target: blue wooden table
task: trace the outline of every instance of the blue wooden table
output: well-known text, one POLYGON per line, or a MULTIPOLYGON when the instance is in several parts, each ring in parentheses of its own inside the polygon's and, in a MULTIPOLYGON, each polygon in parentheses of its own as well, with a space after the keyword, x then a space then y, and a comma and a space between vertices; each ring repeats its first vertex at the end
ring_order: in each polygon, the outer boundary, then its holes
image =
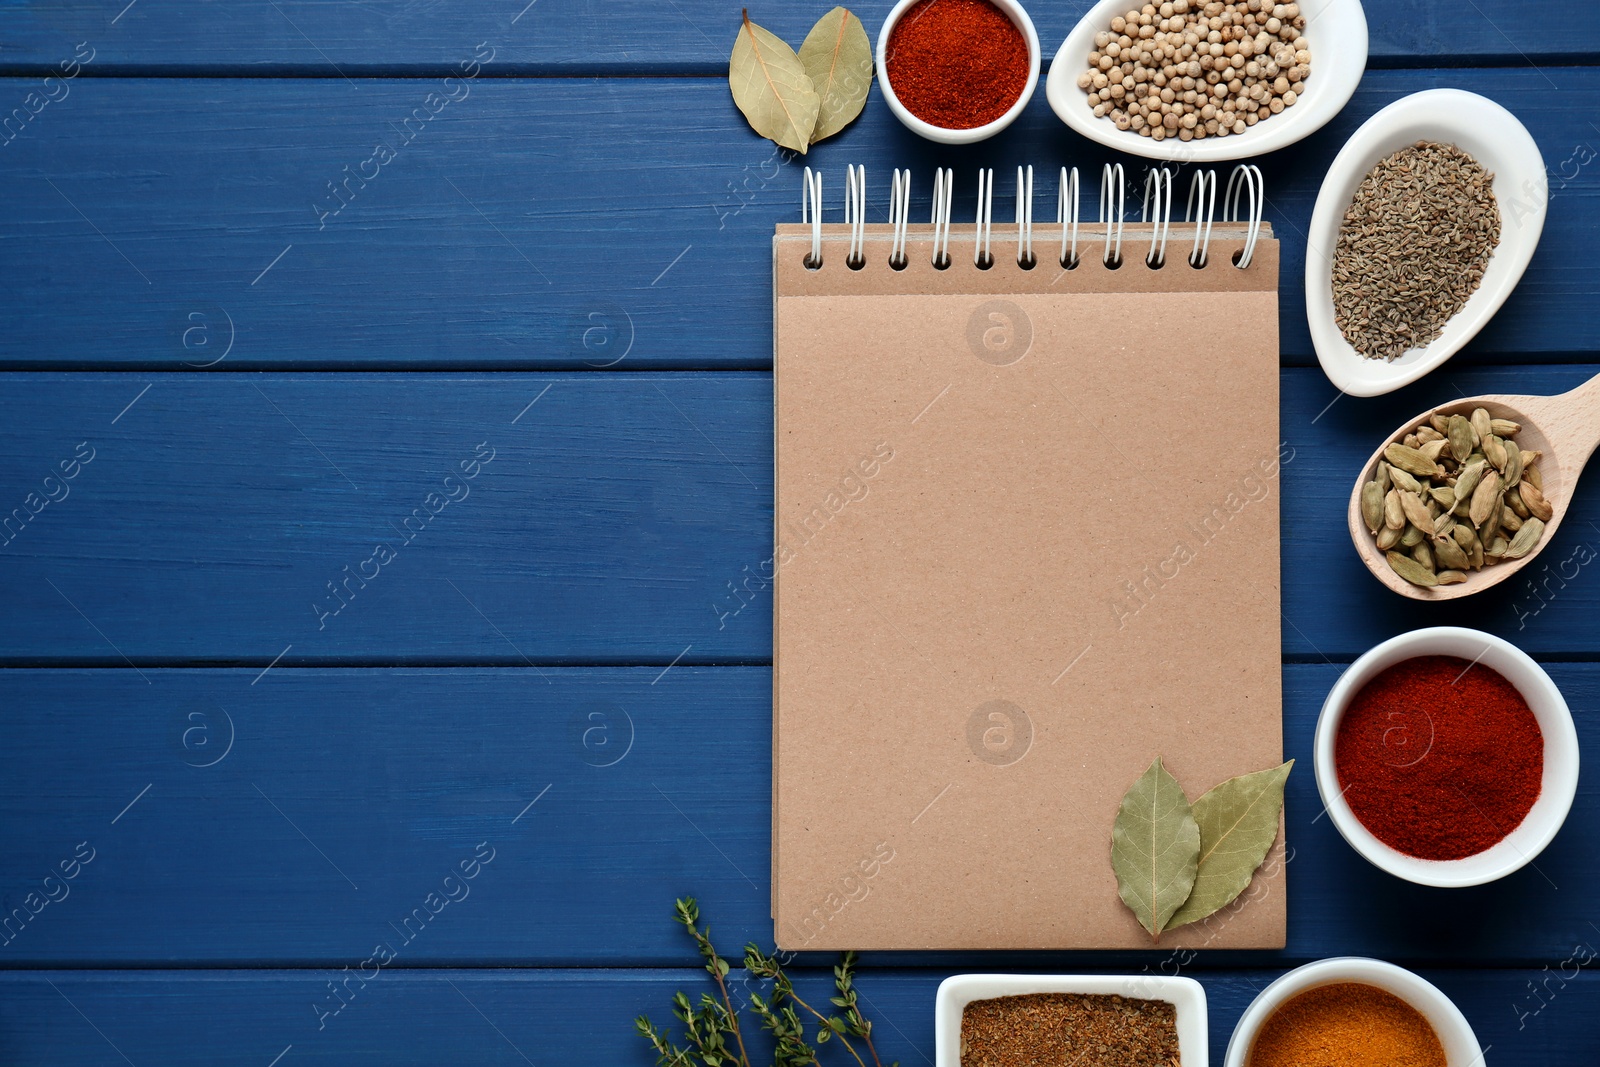
MULTIPOLYGON (((10 0, 0 6, 0 508, 0 896, 0 1063, 17 1064, 650 1063, 630 1020, 705 978, 670 916, 673 897, 694 893, 726 947, 768 938, 771 597, 743 580, 771 555, 770 234, 798 211, 798 166, 747 131, 723 78, 738 8, 705 0, 320 3, 313 0, 10 0)), ((1420 624, 1465 623, 1504 632, 1543 662, 1569 698, 1587 751, 1600 746, 1600 489, 1589 485, 1530 577, 1453 606, 1404 604, 1361 572, 1343 528, 1344 494, 1375 437, 1423 406, 1482 391, 1562 391, 1600 370, 1599 24, 1583 4, 1372 2, 1370 70, 1345 113, 1302 145, 1262 160, 1283 245, 1282 410, 1286 753, 1302 761, 1288 792, 1290 941, 1279 953, 872 955, 859 984, 883 1051, 909 1067, 932 1062, 932 990, 947 973, 979 969, 1179 971, 1206 983, 1214 1057, 1254 992, 1291 965, 1335 954, 1375 954, 1419 969, 1459 1002, 1497 1065, 1591 1064, 1598 1058, 1600 795, 1585 781, 1564 831, 1534 866, 1479 890, 1425 891, 1370 869, 1321 817, 1308 762, 1316 710, 1341 667, 1378 640, 1420 624), (1315 365, 1303 317, 1303 233, 1324 168, 1355 125, 1397 96, 1452 85, 1497 99, 1526 122, 1550 166, 1550 221, 1522 286, 1469 350, 1412 388, 1379 400, 1340 399, 1315 365)), ((876 93, 859 123, 809 157, 840 181, 847 161, 866 164, 881 217, 891 168, 1093 168, 1109 157, 1057 123, 1040 95, 1010 132, 973 150, 937 148, 899 128, 876 93)), ((772 4, 751 15, 794 42, 827 5, 772 4)), ((1032 5, 1049 54, 1088 4, 1032 5)), ((824 987, 829 958, 802 959, 801 986, 824 987)), ((874 34, 888 0, 856 8, 874 34)))

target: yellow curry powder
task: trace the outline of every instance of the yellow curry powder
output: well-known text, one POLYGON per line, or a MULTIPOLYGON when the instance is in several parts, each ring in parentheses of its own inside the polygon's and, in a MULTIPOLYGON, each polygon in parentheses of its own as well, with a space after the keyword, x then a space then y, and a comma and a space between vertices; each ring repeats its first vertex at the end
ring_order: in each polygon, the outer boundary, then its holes
POLYGON ((1437 1035, 1426 1019, 1405 1001, 1386 991, 1360 983, 1339 983, 1311 989, 1290 999, 1270 1016, 1254 1041, 1247 1067, 1446 1067, 1446 1057, 1437 1035))

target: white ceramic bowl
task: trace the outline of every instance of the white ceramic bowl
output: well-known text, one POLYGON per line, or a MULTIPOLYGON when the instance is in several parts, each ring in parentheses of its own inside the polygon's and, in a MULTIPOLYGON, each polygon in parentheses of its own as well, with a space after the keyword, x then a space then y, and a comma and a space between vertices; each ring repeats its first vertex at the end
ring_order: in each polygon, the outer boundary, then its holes
POLYGON ((1225 1067, 1244 1067, 1263 1024, 1287 1000, 1310 989, 1326 985, 1351 982, 1377 987, 1398 997, 1422 1014, 1436 1032, 1444 1051, 1448 1067, 1481 1067, 1483 1052, 1470 1025, 1457 1006, 1436 987, 1414 973, 1384 961, 1355 957, 1337 957, 1314 962, 1287 972, 1265 988, 1251 1003, 1233 1032, 1226 1051, 1225 1067))
POLYGON ((1084 995, 1114 995, 1130 998, 1165 1001, 1175 1005, 1181 1067, 1208 1067, 1207 1009, 1204 989, 1197 981, 1188 978, 1150 975, 1104 976, 1029 975, 1011 974, 964 974, 947 977, 937 989, 935 1009, 936 1067, 960 1067, 960 1031, 963 1009, 971 1001, 1008 996, 1041 993, 1068 993, 1084 995))
POLYGON ((1114 149, 1146 158, 1197 163, 1226 161, 1253 157, 1291 145, 1327 124, 1351 98, 1364 72, 1368 49, 1368 27, 1360 0, 1306 0, 1299 5, 1308 22, 1304 33, 1312 52, 1311 71, 1303 94, 1293 106, 1247 129, 1243 134, 1186 142, 1174 137, 1159 141, 1117 128, 1108 118, 1095 118, 1086 91, 1078 87, 1077 78, 1086 69, 1096 33, 1109 29, 1112 18, 1143 6, 1133 0, 1100 0, 1080 21, 1057 52, 1046 81, 1046 98, 1057 116, 1079 134, 1114 149))
POLYGON ((1314 743, 1314 769, 1319 792, 1326 811, 1345 840, 1369 862, 1395 876, 1417 884, 1442 887, 1466 887, 1490 882, 1516 871, 1534 859, 1553 840, 1574 802, 1579 772, 1579 744, 1570 710, 1557 686, 1534 660, 1506 640, 1477 630, 1455 627, 1432 627, 1403 634, 1377 645, 1354 662, 1332 687, 1319 714, 1314 743), (1542 792, 1520 825, 1505 838, 1481 853, 1455 860, 1427 860, 1407 855, 1378 840, 1359 820, 1344 799, 1337 775, 1334 747, 1338 726, 1351 700, 1376 674, 1404 660, 1429 655, 1451 656, 1483 664, 1501 675, 1517 689, 1535 716, 1544 740, 1542 792))
POLYGON ((1537 247, 1546 214, 1548 185, 1544 162, 1535 141, 1514 114, 1485 97, 1455 89, 1433 89, 1407 96, 1378 111, 1354 133, 1330 166, 1316 201, 1307 240, 1305 291, 1310 332, 1319 361, 1331 382, 1343 392, 1362 397, 1384 394, 1415 381, 1448 360, 1490 320, 1516 286, 1537 247), (1494 175, 1493 189, 1501 215, 1501 236, 1478 289, 1431 344, 1408 352, 1392 362, 1364 358, 1350 346, 1335 322, 1331 286, 1332 258, 1343 217, 1360 182, 1381 159, 1420 140, 1455 144, 1494 175))
POLYGON ((1010 125, 1025 108, 1036 90, 1041 66, 1042 49, 1034 24, 1022 5, 1014 0, 989 0, 1006 14, 1022 33, 1028 45, 1030 67, 1027 81, 1019 98, 1006 113, 988 124, 968 129, 947 129, 930 124, 911 113, 899 99, 894 90, 887 69, 887 47, 891 33, 901 16, 919 0, 899 0, 886 17, 879 33, 876 49, 876 73, 883 96, 893 114, 909 129, 928 140, 951 145, 975 143, 996 135, 1010 125))

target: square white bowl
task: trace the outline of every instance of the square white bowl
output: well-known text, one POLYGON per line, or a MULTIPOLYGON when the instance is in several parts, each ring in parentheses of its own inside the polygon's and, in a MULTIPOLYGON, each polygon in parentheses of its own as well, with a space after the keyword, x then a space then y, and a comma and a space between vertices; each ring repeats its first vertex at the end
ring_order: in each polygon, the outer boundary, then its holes
POLYGON ((960 1031, 964 1007, 970 1002, 1008 996, 1044 993, 1061 993, 1083 995, 1114 995, 1129 999, 1164 1001, 1175 1005, 1181 1067, 1208 1067, 1208 1028, 1205 992, 1199 982, 1189 978, 1147 975, 1074 975, 960 974, 945 979, 937 989, 935 1009, 936 1067, 960 1067, 960 1031))

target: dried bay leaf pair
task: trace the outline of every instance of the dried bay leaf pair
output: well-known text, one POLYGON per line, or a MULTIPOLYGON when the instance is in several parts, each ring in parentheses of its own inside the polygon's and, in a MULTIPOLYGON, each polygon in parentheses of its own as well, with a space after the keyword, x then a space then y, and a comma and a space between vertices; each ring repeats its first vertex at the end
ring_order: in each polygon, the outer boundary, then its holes
POLYGON ((1181 787, 1158 758, 1124 795, 1112 832, 1112 865, 1118 881, 1119 895, 1154 939, 1165 931, 1204 919, 1232 903, 1246 888, 1277 838, 1285 783, 1294 760, 1277 767, 1232 778, 1211 789, 1191 805, 1181 787))
POLYGON ((775 35, 750 21, 747 10, 730 59, 729 78, 734 101, 756 132, 783 147, 804 154, 811 145, 837 133, 857 117, 864 107, 873 76, 872 48, 860 19, 843 7, 836 7, 817 21, 797 53, 775 35))

